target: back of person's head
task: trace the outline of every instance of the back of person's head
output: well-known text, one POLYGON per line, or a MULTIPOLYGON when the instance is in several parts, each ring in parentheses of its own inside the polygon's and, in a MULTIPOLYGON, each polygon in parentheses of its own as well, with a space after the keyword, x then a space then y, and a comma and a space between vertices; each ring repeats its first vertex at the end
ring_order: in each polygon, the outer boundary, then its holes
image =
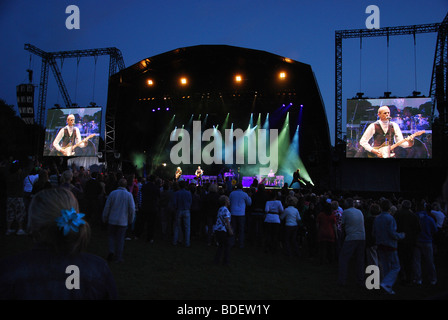
POLYGON ((338 209, 339 207, 339 202, 337 200, 333 200, 332 202, 331 200, 331 210, 334 211, 338 209))
POLYGON ((209 192, 212 192, 217 193, 218 192, 218 188, 217 184, 212 183, 212 185, 211 183, 208 189, 209 192))
POLYGON ((436 201, 432 203, 432 210, 439 211, 441 211, 441 206, 439 202, 436 201))
POLYGON ((346 208, 350 208, 353 207, 354 202, 353 198, 348 198, 345 200, 345 204, 346 208))
POLYGON ((295 208, 296 204, 297 206, 298 200, 295 196, 289 195, 286 200, 286 205, 289 206, 294 206, 295 208))
POLYGON ((388 212, 392 205, 390 201, 391 200, 386 199, 382 199, 380 203, 380 207, 383 212, 388 212))
POLYGON ((221 207, 226 205, 226 203, 230 203, 230 202, 229 198, 225 195, 221 195, 218 200, 219 206, 221 207))
POLYGON ((90 239, 90 226, 86 221, 82 220, 82 216, 78 215, 79 211, 78 201, 72 192, 64 188, 53 188, 42 190, 35 195, 32 200, 29 209, 29 218, 28 225, 31 235, 36 242, 44 245, 58 253, 63 254, 75 254, 80 252, 85 249, 90 239))
POLYGON ((72 181, 73 175, 72 171, 71 170, 68 170, 64 171, 61 175, 61 183, 70 183, 72 181))
POLYGON ((265 185, 263 184, 259 184, 258 187, 258 191, 263 191, 261 192, 265 191, 265 185))
POLYGON ((239 189, 243 189, 243 185, 240 181, 238 184, 237 182, 236 188, 239 189))
POLYGON ((378 215, 382 212, 381 211, 380 205, 379 205, 376 203, 372 203, 369 208, 369 213, 374 216, 378 215))
POLYGON ((417 207, 417 211, 426 211, 426 201, 424 199, 420 199, 422 200, 418 201, 416 207, 417 207))
POLYGON ((403 200, 402 203, 402 208, 407 209, 411 209, 412 205, 412 202, 409 200, 403 200))
POLYGON ((119 180, 118 183, 118 187, 121 187, 126 188, 128 184, 127 180, 124 178, 123 178, 119 180))
POLYGON ((179 182, 178 180, 178 187, 181 189, 185 189, 186 185, 186 182, 184 180, 180 180, 179 182))
POLYGON ((269 192, 268 199, 271 200, 276 200, 277 198, 277 192, 275 190, 271 190, 271 192, 269 192))

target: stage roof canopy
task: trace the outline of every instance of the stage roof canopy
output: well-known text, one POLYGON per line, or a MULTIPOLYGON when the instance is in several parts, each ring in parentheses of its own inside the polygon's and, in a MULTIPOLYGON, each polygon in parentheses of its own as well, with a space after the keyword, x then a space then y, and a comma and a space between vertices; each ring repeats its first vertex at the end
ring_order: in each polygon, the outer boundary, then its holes
MULTIPOLYGON (((278 129, 282 127, 284 120, 288 113, 291 129, 300 126, 300 154, 303 161, 311 165, 325 164, 330 151, 330 138, 325 109, 313 71, 310 65, 264 51, 225 45, 200 45, 180 48, 144 59, 112 76, 109 82, 109 90, 106 119, 115 119, 114 137, 116 149, 123 158, 137 152, 145 152, 151 159, 155 144, 159 143, 171 120, 176 115, 176 127, 187 123, 191 117, 203 119, 207 117, 208 126, 221 124, 228 113, 235 127, 247 128, 251 115, 255 124, 259 115, 264 120, 269 112, 271 127, 277 126, 274 121, 278 120, 278 129)), ((291 138, 294 130, 290 130, 291 138)))

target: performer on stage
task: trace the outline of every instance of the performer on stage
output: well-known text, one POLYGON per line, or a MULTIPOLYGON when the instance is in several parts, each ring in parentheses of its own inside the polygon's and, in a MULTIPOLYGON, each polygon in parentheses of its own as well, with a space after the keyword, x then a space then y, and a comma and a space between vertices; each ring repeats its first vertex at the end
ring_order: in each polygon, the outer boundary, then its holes
POLYGON ((296 182, 300 183, 304 185, 306 185, 305 181, 301 178, 300 173, 300 169, 298 168, 293 174, 293 179, 289 186, 291 188, 292 185, 296 182))
POLYGON ((402 148, 407 148, 412 147, 414 143, 413 139, 415 135, 422 134, 419 132, 409 136, 404 140, 400 127, 395 123, 390 121, 390 110, 388 106, 381 106, 378 110, 378 114, 379 120, 369 125, 360 140, 360 144, 366 151, 379 158, 385 158, 394 156, 389 154, 390 152, 390 146, 398 142, 402 148), (373 146, 369 145, 369 141, 373 136, 373 146))
POLYGON ((200 185, 202 181, 202 176, 204 172, 199 165, 197 169, 195 172, 195 174, 196 178, 194 178, 198 181, 198 185, 200 185))
POLYGON ((181 178, 182 174, 182 169, 179 167, 178 166, 175 174, 175 180, 177 181, 181 178))
POLYGON ((273 184, 274 186, 275 174, 272 169, 271 169, 269 173, 268 174, 268 184, 272 186, 273 184))
POLYGON ((73 146, 79 143, 77 147, 84 148, 87 146, 87 139, 82 140, 80 133, 79 128, 74 126, 75 120, 75 115, 71 114, 67 116, 67 125, 59 131, 54 141, 53 142, 53 146, 56 151, 61 155, 68 156, 74 155, 74 150, 73 146), (60 143, 62 139, 62 144, 60 143))

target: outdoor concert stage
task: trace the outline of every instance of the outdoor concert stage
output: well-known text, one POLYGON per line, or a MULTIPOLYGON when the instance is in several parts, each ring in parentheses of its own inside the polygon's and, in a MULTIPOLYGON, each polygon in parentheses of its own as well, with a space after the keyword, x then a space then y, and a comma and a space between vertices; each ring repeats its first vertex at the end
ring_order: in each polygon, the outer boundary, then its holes
MULTIPOLYGON (((233 183, 241 182, 244 188, 249 188, 253 183, 255 179, 260 183, 264 184, 268 188, 282 188, 285 182, 284 176, 276 176, 272 177, 264 176, 243 176, 241 177, 224 175, 224 179, 222 176, 210 176, 204 175, 201 179, 202 184, 212 183, 219 184, 224 184, 227 177, 231 182, 236 181, 233 183)), ((191 183, 195 184, 199 183, 195 175, 182 175, 181 179, 185 181, 189 184, 191 183)))
POLYGON ((126 167, 135 168, 139 174, 157 173, 161 177, 172 178, 179 165, 185 174, 193 174, 199 164, 204 170, 204 176, 217 177, 221 171, 238 171, 243 178, 266 175, 272 168, 276 176, 283 176, 275 183, 290 182, 294 171, 299 167, 305 179, 320 185, 327 185, 331 155, 330 136, 324 105, 311 66, 291 59, 263 51, 223 45, 198 45, 174 50, 144 59, 110 77, 106 120, 115 122, 113 152, 105 153, 109 167, 117 159, 126 167))

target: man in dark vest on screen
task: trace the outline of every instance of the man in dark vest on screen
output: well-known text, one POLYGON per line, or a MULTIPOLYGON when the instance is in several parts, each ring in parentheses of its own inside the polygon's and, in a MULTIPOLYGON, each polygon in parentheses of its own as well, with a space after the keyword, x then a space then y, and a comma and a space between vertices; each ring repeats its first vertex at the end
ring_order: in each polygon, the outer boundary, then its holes
POLYGON ((67 125, 59 131, 53 143, 54 151, 56 151, 59 155, 68 156, 74 155, 74 150, 73 146, 79 143, 78 147, 83 148, 87 145, 86 141, 81 139, 81 135, 79 129, 74 126, 75 120, 75 115, 71 114, 67 116, 67 125))
POLYGON ((412 147, 414 143, 412 135, 404 139, 400 128, 396 123, 390 121, 391 119, 390 114, 390 110, 388 106, 381 106, 378 110, 378 120, 375 122, 370 124, 365 131, 360 141, 360 145, 373 157, 384 158, 392 157, 390 147, 394 144, 400 143, 400 147, 407 148, 412 147), (373 145, 369 145, 369 141, 373 138, 373 145))

